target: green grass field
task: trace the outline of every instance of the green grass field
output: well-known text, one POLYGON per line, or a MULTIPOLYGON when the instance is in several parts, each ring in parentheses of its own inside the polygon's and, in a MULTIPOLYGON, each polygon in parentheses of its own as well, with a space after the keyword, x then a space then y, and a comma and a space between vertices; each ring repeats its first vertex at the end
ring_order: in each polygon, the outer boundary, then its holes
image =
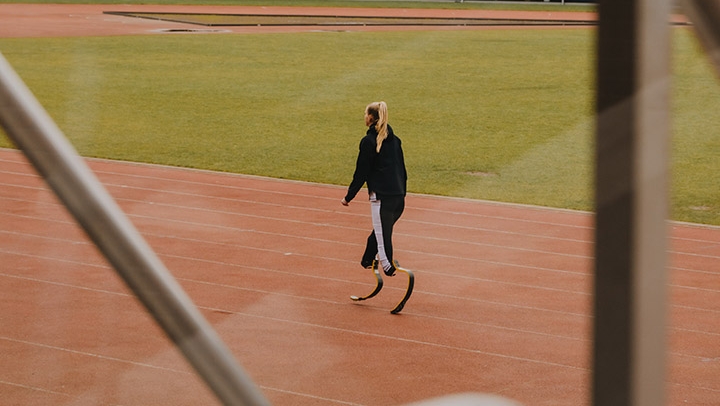
MULTIPOLYGON (((410 178, 409 187, 414 192, 587 210, 592 210, 594 39, 592 29, 562 30, 425 31, 369 33, 349 32, 249 35, 184 35, 35 39, 0 39, 0 50, 13 65, 83 155, 200 168, 345 185, 351 179, 358 142, 364 132, 362 113, 367 102, 383 99, 389 103, 391 123, 403 139, 410 178)), ((720 190, 718 184, 720 140, 714 132, 719 120, 720 87, 689 30, 675 29, 674 51, 672 219, 720 225, 720 190)), ((0 145, 10 146, 5 138, 0 145)))

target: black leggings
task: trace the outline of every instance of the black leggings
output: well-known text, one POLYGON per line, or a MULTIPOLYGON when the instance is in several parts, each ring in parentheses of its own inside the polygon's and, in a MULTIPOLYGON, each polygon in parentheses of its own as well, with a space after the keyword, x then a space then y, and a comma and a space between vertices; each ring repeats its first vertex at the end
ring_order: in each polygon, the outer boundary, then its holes
POLYGON ((376 197, 371 193, 371 211, 373 223, 373 231, 368 237, 365 251, 362 258, 361 263, 364 267, 369 267, 377 256, 383 269, 388 271, 393 263, 393 259, 392 236, 394 225, 401 216, 404 210, 405 204, 405 197, 401 195, 399 196, 388 196, 376 197), (377 235, 381 235, 383 237, 378 241, 377 235))

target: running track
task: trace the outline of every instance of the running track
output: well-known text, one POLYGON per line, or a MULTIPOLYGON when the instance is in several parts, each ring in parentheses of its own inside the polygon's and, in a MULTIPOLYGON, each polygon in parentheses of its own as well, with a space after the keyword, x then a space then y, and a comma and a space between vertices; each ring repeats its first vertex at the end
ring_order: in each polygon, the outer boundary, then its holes
MULTIPOLYGON (((91 159, 92 168, 274 405, 397 405, 444 394, 469 391, 499 394, 529 405, 577 406, 589 403, 592 265, 592 217, 589 213, 416 195, 408 196, 408 207, 395 232, 399 260, 417 274, 416 292, 400 316, 388 312, 402 294, 402 279, 393 277, 378 297, 357 305, 348 296, 371 290, 372 277, 356 263, 370 225, 367 204, 360 199, 347 208, 338 204, 345 188, 263 178, 91 159)), ((3 404, 132 405, 195 405, 216 403, 213 397, 95 250, 18 152, 0 149, 0 291, 4 300, 0 312, 0 382, 3 404)), ((671 228, 668 347, 668 397, 670 405, 719 405, 720 397, 720 228, 672 223, 671 228)), ((76 12, 74 24, 45 26, 60 30, 79 25, 76 12)), ((94 18, 84 17, 85 24, 96 26, 94 18)))
MULTIPOLYGON (((348 296, 371 290, 372 277, 356 263, 370 224, 367 204, 360 199, 347 209, 338 203, 345 190, 341 187, 131 163, 89 160, 91 167, 274 405, 395 405, 453 392, 474 391, 498 394, 532 405, 578 406, 588 402, 590 365, 592 217, 587 213, 410 194, 407 210, 397 227, 396 242, 399 260, 417 274, 416 292, 400 316, 388 312, 403 293, 401 277, 390 279, 380 296, 358 305, 348 296)), ((0 377, 4 404, 111 404, 194 405, 212 403, 211 396, 18 152, 0 149, 0 254, 3 303, 0 318, 0 352, 4 361, 0 377)), ((708 227, 672 224, 670 335, 670 404, 714 405, 720 403, 720 273, 720 229, 708 227)))

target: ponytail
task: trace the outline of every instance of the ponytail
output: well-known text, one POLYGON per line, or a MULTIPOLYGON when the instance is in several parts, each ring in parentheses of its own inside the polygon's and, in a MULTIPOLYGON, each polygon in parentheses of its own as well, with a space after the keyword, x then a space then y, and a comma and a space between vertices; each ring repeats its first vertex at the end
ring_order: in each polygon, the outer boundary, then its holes
POLYGON ((367 112, 376 119, 374 126, 377 133, 376 143, 377 142, 376 152, 380 153, 383 141, 388 137, 388 118, 387 105, 383 100, 379 102, 374 102, 367 106, 367 112))

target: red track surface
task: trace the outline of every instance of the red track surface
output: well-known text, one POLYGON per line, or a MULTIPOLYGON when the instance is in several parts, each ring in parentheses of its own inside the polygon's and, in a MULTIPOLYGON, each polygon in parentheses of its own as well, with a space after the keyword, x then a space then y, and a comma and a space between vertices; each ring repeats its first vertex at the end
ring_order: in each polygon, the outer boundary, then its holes
MULTIPOLYGON (((575 406, 589 403, 591 305, 592 217, 587 213, 426 196, 411 195, 396 232, 397 257, 417 274, 416 291, 401 316, 388 313, 402 294, 404 280, 393 277, 379 296, 359 305, 348 298, 372 289, 372 276, 357 264, 370 224, 367 205, 361 199, 345 209, 339 203, 345 188, 157 166, 93 160, 91 167, 274 405, 397 405, 444 394, 469 391, 499 394, 529 405, 575 406)), ((194 405, 215 403, 214 398, 152 321, 18 152, 0 149, 0 329, 0 389, 3 405, 55 404, 194 405)), ((720 228, 672 223, 668 351, 669 405, 719 405, 720 399, 720 228)), ((76 22, 49 24, 38 30, 44 35, 75 35, 76 26, 105 25, 113 34, 147 32, 169 23, 101 15, 76 9, 68 16, 66 6, 36 6, 76 22)), ((0 36, 6 36, 6 18, 17 5, 0 5, 0 36)))
MULTIPOLYGON (((587 403, 591 320, 591 216, 585 213, 417 195, 408 196, 408 208, 396 231, 398 258, 417 275, 416 292, 402 314, 395 317, 388 312, 402 295, 403 279, 393 277, 379 296, 357 305, 348 296, 372 290, 372 276, 357 264, 370 223, 366 202, 359 201, 344 209, 338 202, 345 188, 182 169, 106 161, 91 161, 90 165, 274 405, 395 405, 448 393, 470 391, 500 394, 530 405, 576 406, 587 403)), ((1 282, 4 304, 0 311, 0 350, 3 366, 0 376, 4 404, 114 404, 193 405, 210 403, 210 395, 17 151, 0 150, 0 240, 1 282)), ((720 317, 720 228, 673 224, 670 318, 670 405, 711 405, 720 403, 720 317)))

